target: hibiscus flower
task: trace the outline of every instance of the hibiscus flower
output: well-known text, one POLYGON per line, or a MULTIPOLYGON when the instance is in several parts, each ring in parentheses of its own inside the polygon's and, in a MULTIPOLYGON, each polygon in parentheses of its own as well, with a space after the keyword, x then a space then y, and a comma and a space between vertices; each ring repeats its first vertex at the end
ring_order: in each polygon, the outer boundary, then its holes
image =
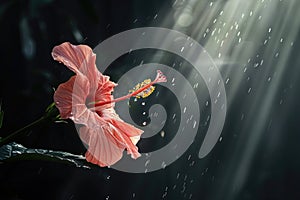
POLYGON ((166 77, 158 69, 156 79, 152 82, 148 80, 143 83, 136 86, 132 92, 125 96, 115 99, 113 98, 112 93, 114 88, 117 84, 109 80, 109 76, 106 76, 99 72, 95 64, 96 59, 96 55, 92 52, 91 48, 85 45, 74 45, 66 42, 53 48, 52 55, 54 59, 62 63, 75 73, 68 81, 59 85, 54 95, 54 101, 60 112, 61 119, 69 118, 79 125, 79 135, 82 141, 87 145, 86 160, 102 167, 112 165, 121 159, 124 150, 126 149, 133 159, 139 158, 140 154, 136 145, 143 131, 123 121, 114 110, 114 103, 134 96, 139 96, 146 97, 152 92, 154 88, 153 84, 160 82, 166 82, 166 77))

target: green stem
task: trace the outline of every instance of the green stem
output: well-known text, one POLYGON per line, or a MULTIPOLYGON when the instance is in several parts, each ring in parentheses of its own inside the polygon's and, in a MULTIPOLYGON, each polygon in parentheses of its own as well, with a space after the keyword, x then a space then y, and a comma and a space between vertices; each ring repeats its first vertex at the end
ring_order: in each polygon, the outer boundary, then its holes
POLYGON ((36 126, 46 119, 44 116, 35 121, 20 129, 14 132, 6 137, 2 139, 1 139, 0 143, 0 147, 4 145, 14 141, 15 139, 19 137, 25 133, 29 130, 36 126))
POLYGON ((39 125, 43 122, 48 121, 46 120, 54 121, 59 119, 59 115, 54 103, 51 103, 47 108, 45 113, 42 117, 31 123, 20 129, 19 129, 6 137, 2 139, 1 137, 0 142, 0 147, 4 145, 14 141, 17 138, 25 134, 30 130, 39 125))

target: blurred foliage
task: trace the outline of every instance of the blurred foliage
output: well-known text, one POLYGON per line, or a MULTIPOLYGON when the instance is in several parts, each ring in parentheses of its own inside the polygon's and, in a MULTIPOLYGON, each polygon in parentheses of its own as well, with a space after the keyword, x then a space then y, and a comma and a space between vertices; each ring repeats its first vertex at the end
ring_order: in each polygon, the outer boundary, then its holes
MULTIPOLYGON (((265 140, 259 141, 260 147, 249 165, 250 173, 244 186, 232 186, 231 182, 240 164, 234 155, 238 152, 243 161, 244 141, 241 135, 241 130, 244 126, 240 119, 240 113, 247 113, 242 105, 248 108, 253 99, 249 97, 245 99, 244 93, 240 93, 233 101, 231 110, 228 114, 226 125, 223 131, 223 139, 208 158, 199 160, 195 153, 200 149, 194 143, 187 153, 165 169, 150 174, 127 174, 112 169, 100 168, 96 170, 82 170, 76 167, 71 167, 78 161, 76 155, 83 155, 86 150, 82 144, 72 123, 56 123, 39 127, 28 133, 28 137, 21 138, 14 143, 16 148, 19 144, 25 145, 30 153, 15 154, 0 165, 1 171, 0 175, 1 183, 0 189, 1 199, 104 199, 109 195, 109 199, 161 199, 164 194, 168 192, 167 199, 188 199, 184 196, 183 190, 193 193, 192 199, 206 199, 217 192, 221 196, 227 193, 221 189, 228 185, 235 189, 242 187, 236 199, 288 199, 288 195, 299 194, 298 186, 299 178, 299 159, 295 156, 299 149, 299 131, 298 121, 299 105, 289 109, 283 106, 274 110, 272 117, 274 127, 265 133, 265 140), (283 123, 287 125, 284 128, 284 137, 277 137, 274 133, 280 129, 275 126, 283 123), (278 146, 269 153, 265 152, 272 140, 278 141, 278 146), (59 154, 53 154, 43 149, 52 149, 55 153, 64 151, 71 152, 70 157, 59 154), (288 113, 288 117, 282 121, 282 113, 288 113), (2 198, 2 193, 8 193, 9 198, 2 198), (73 163, 63 158, 74 159, 73 163), (39 159, 47 162, 33 161, 39 159), (45 151, 49 154, 40 154, 45 151), (100 173, 106 172, 109 176, 100 173)), ((177 1, 171 0, 164 1, 156 0, 151 1, 129 0, 76 0, 72 1, 46 0, 3 0, 0 4, 0 25, 1 29, 0 50, 0 97, 2 101, 0 118, 4 118, 0 137, 7 136, 13 131, 29 123, 43 115, 44 109, 53 101, 52 97, 55 89, 59 84, 69 79, 72 73, 60 64, 52 60, 51 51, 54 46, 66 41, 76 44, 80 43, 88 45, 93 48, 103 40, 117 33, 133 28, 147 26, 157 26, 172 28, 173 22, 172 4, 177 1)), ((140 62, 142 58, 132 52, 136 57, 129 62, 115 61, 118 68, 111 69, 116 73, 121 73, 125 65, 131 66, 140 62)), ((294 43, 294 49, 288 66, 287 80, 292 73, 292 64, 297 62, 299 46, 299 38, 294 43)), ((298 97, 290 101, 290 105, 295 105, 298 101, 298 97)), ((230 79, 227 90, 231 88, 235 79, 230 79)), ((218 1, 201 1, 202 4, 210 4, 218 1)), ((233 70, 231 77, 240 70, 233 70)), ((149 144, 149 149, 154 147, 148 142, 143 142, 149 144)), ((246 87, 239 86, 241 92, 246 87)), ((196 138, 197 143, 201 142, 200 138, 196 138)), ((249 137, 254 133, 248 132, 249 137)), ((198 17, 196 21, 203 21, 198 17)), ((289 105, 287 101, 282 105, 289 105)), ((245 121, 249 121, 246 114, 245 121)), ((296 87, 299 80, 293 85, 296 87)))
MULTIPOLYGON (((103 29, 100 29, 107 23, 102 11, 104 7, 99 6, 97 11, 95 5, 100 4, 89 0, 85 1, 80 0, 74 1, 36 0, 11 0, 1 2, 0 7, 0 18, 1 36, 0 45, 6 48, 1 48, 0 53, 1 60, 0 87, 2 102, 2 109, 0 113, 6 112, 1 132, 2 137, 6 136, 16 129, 24 126, 42 115, 44 110, 53 100, 54 89, 61 83, 68 79, 73 74, 63 66, 52 60, 51 51, 54 46, 66 41, 76 44, 83 43, 93 47, 103 34, 103 29)), ((73 152, 81 153, 84 149, 78 138, 74 127, 62 126, 59 129, 56 125, 53 127, 47 127, 36 130, 37 132, 43 131, 45 135, 39 136, 34 133, 27 137, 17 140, 23 144, 35 147, 41 147, 53 149, 60 149, 62 146, 73 152)), ((0 117, 4 117, 2 113, 0 117)))
MULTIPOLYGON (((0 48, 0 64, 1 68, 0 79, 0 96, 3 100, 2 108, 5 115, 1 132, 2 137, 6 136, 13 131, 30 123, 41 116, 44 110, 53 100, 54 89, 61 83, 69 79, 72 74, 66 67, 54 61, 51 56, 51 52, 53 47, 63 42, 68 41, 74 44, 86 44, 93 48, 103 40, 112 35, 137 26, 144 26, 149 25, 161 6, 158 0, 149 3, 150 6, 144 6, 144 4, 135 0, 126 1, 108 0, 78 0, 70 1, 48 0, 8 0, 0 2, 0 18, 1 36, 0 45, 5 48, 0 48), (144 19, 133 23, 137 16, 142 14, 149 16, 144 19), (145 8, 140 10, 141 5, 145 8)), ((16 141, 30 147, 40 147, 54 149, 61 149, 62 147, 69 151, 76 153, 81 153, 84 149, 77 135, 74 127, 61 125, 60 127, 53 125, 35 131, 43 131, 43 136, 34 133, 27 137, 16 141)))
POLYGON ((4 117, 4 113, 2 109, 2 101, 0 101, 0 129, 2 127, 3 117, 4 117))

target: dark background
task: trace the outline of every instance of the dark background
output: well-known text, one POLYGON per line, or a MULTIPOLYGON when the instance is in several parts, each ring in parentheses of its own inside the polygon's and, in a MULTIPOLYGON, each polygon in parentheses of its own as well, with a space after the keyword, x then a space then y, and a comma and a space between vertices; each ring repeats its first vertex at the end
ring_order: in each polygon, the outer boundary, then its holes
MULTIPOLYGON (((249 106, 254 99, 263 100, 255 92, 250 96, 246 97, 249 86, 256 90, 264 77, 264 73, 252 74, 253 81, 242 81, 233 99, 231 100, 221 140, 208 156, 200 160, 197 156, 206 127, 202 128, 195 141, 184 155, 171 165, 158 171, 144 174, 130 174, 107 168, 94 167, 90 170, 64 164, 41 161, 22 161, 10 163, 0 163, 0 199, 199 199, 300 199, 300 169, 299 148, 300 138, 299 119, 300 107, 298 103, 299 92, 299 37, 296 37, 285 69, 284 77, 279 85, 267 120, 261 136, 255 145, 251 159, 247 159, 247 151, 245 151, 249 140, 256 135, 253 127, 258 126, 255 122, 262 108, 258 108, 256 115, 247 114, 253 112, 249 106), (239 173, 245 175, 243 180, 239 181, 239 173), (290 76, 296 77, 293 81, 290 76)), ((2 1, 0 5, 0 36, 1 96, 4 113, 3 127, 0 129, 2 137, 40 117, 46 108, 53 100, 53 89, 70 77, 72 73, 60 64, 54 61, 51 56, 51 51, 54 46, 66 41, 76 44, 86 44, 93 48, 108 37, 129 29, 147 26, 155 26, 171 28, 174 23, 172 6, 174 1, 105 0, 97 1, 87 0, 65 1, 45 0, 37 1, 17 0, 13 1, 2 1)), ((17 141, 27 147, 67 151, 76 154, 84 154, 85 150, 76 132, 74 125, 69 120, 69 124, 53 123, 36 129, 17 141)), ((113 80, 117 81, 119 68, 130 66, 134 59, 140 60, 147 59, 149 52, 136 52, 115 62, 107 74, 111 75, 113 80)), ((234 83, 234 75, 240 73, 234 70, 230 84, 226 85, 226 89, 229 93, 234 83)), ((176 58, 168 54, 165 63, 171 65, 176 58)), ((243 71, 243 65, 233 66, 227 63, 227 67, 236 67, 243 71)), ((146 142, 141 141, 140 147, 148 148, 146 142)), ((205 44, 206 39, 199 39, 200 44, 205 44)), ((271 63, 274 58, 269 57, 265 59, 271 63)), ((204 5, 209 6, 210 1, 203 1, 204 5)), ((258 49, 258 54, 265 50, 258 49)), ((227 75, 221 72, 225 79, 227 75)), ((269 89, 265 88, 265 94, 269 89)))

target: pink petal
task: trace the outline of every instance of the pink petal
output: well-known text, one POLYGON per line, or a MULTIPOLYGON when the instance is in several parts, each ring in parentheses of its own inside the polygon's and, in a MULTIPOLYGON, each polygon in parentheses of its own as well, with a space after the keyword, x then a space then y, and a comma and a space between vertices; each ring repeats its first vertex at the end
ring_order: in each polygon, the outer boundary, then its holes
POLYGON ((85 104, 86 98, 88 94, 89 88, 89 83, 87 79, 83 76, 79 75, 75 75, 70 78, 67 82, 60 84, 56 91, 55 92, 54 97, 54 101, 56 105, 60 112, 61 118, 64 118, 63 119, 76 117, 82 113, 84 111, 81 109, 87 109, 85 104))
POLYGON ((54 48, 52 54, 53 58, 58 61, 62 62, 70 69, 77 74, 68 81, 60 85, 54 95, 56 105, 60 111, 62 118, 71 118, 75 124, 85 125, 79 129, 81 139, 88 145, 88 150, 86 154, 86 160, 100 166, 108 166, 113 164, 120 160, 123 154, 125 148, 128 152, 134 159, 140 156, 138 149, 135 145, 138 141, 143 131, 121 120, 113 108, 114 103, 107 104, 90 109, 87 107, 86 103, 99 102, 108 102, 113 100, 112 92, 116 84, 109 80, 109 76, 102 75, 97 69, 95 63, 96 56, 88 46, 84 45, 75 46, 66 42, 54 48))
MULTIPOLYGON (((92 51, 90 47, 86 45, 73 45, 68 42, 66 42, 53 48, 52 55, 54 59, 65 64, 69 69, 73 71, 77 74, 83 75, 87 77, 90 83, 90 87, 89 94, 88 98, 89 102, 104 101, 108 101, 113 99, 111 94, 114 88, 117 84, 109 80, 109 76, 106 76, 99 72, 95 64, 96 59, 96 55, 92 51)), ((110 104, 103 106, 105 108, 111 106, 110 104)))
POLYGON ((136 146, 135 146, 140 139, 140 137, 144 131, 135 127, 134 126, 123 121, 112 107, 101 111, 101 118, 108 122, 117 130, 115 133, 119 134, 115 136, 119 142, 124 141, 128 154, 131 154, 132 159, 133 158, 138 158, 140 155, 136 146))
POLYGON ((86 116, 83 118, 88 119, 85 124, 81 118, 80 122, 86 125, 86 126, 80 128, 80 137, 84 143, 88 144, 88 149, 86 154, 86 158, 89 162, 103 166, 108 166, 113 164, 120 160, 122 156, 126 148, 129 155, 130 153, 132 158, 138 158, 140 155, 138 149, 135 145, 140 138, 143 131, 138 129, 131 125, 124 122, 115 114, 115 117, 111 114, 109 118, 103 117, 105 118, 100 117, 97 113, 88 110, 80 117, 86 116))
MULTIPOLYGON (((101 75, 103 76, 99 76, 98 83, 96 89, 90 93, 88 98, 89 102, 108 102, 114 99, 112 93, 114 88, 117 84, 109 80, 109 76, 101 75)), ((102 106, 98 106, 97 109, 97 110, 101 110, 112 107, 115 104, 110 103, 102 106)))
POLYGON ((106 121, 111 123, 112 124, 129 137, 138 136, 140 136, 143 132, 143 130, 137 128, 132 125, 129 124, 123 121, 115 111, 113 108, 109 108, 102 111, 102 113, 101 117, 106 121))
POLYGON ((118 116, 113 108, 109 108, 111 109, 106 109, 102 111, 102 119, 109 123, 112 128, 110 129, 114 129, 114 136, 117 140, 119 142, 123 144, 125 144, 128 154, 132 154, 131 155, 132 158, 136 158, 140 156, 139 151, 138 153, 138 148, 135 146, 139 140, 141 135, 143 132, 143 130, 141 130, 125 122, 118 116))
POLYGON ((120 147, 115 141, 115 140, 110 133, 103 129, 103 127, 99 127, 96 129, 91 129, 87 127, 82 127, 80 130, 80 136, 83 141, 88 144, 88 150, 86 153, 86 160, 91 163, 96 164, 102 167, 107 166, 113 165, 114 164, 119 160, 120 160, 123 154, 124 148, 125 147, 120 147))
POLYGON ((59 86, 55 92, 54 97, 54 101, 56 105, 57 108, 59 109, 61 118, 66 119, 70 117, 72 112, 72 105, 73 87, 76 76, 72 76, 68 81, 64 83, 59 85, 59 86))
POLYGON ((96 59, 96 55, 92 52, 92 50, 89 46, 85 45, 73 45, 68 42, 66 42, 54 47, 52 51, 52 57, 56 60, 63 63, 71 70, 78 74, 82 73, 81 74, 86 76, 91 83, 91 86, 95 86, 97 85, 98 77, 102 75, 98 70, 95 64, 96 59))

